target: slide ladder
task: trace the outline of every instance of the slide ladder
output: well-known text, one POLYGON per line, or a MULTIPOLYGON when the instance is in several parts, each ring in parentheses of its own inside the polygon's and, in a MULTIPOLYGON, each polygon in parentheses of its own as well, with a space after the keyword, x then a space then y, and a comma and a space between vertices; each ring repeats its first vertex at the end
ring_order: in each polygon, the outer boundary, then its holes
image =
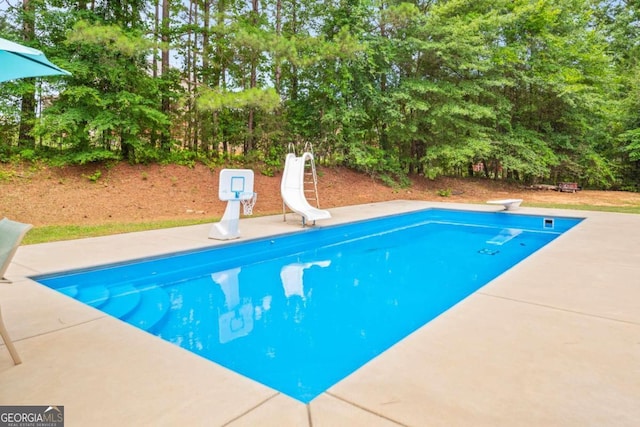
POLYGON ((294 148, 290 143, 289 152, 286 158, 284 171, 281 186, 281 193, 283 200, 283 217, 286 222, 286 208, 288 208, 302 217, 303 227, 309 222, 315 223, 317 219, 327 219, 332 217, 328 211, 319 209, 319 201, 317 184, 318 182, 312 146, 306 143, 304 153, 299 157, 296 156, 294 148), (310 204, 309 200, 314 201, 315 207, 310 204))
POLYGON ((309 142, 305 144, 304 152, 311 153, 311 156, 305 159, 304 170, 304 190, 305 196, 308 201, 314 201, 315 207, 320 208, 318 192, 318 183, 317 174, 314 157, 313 148, 309 142))

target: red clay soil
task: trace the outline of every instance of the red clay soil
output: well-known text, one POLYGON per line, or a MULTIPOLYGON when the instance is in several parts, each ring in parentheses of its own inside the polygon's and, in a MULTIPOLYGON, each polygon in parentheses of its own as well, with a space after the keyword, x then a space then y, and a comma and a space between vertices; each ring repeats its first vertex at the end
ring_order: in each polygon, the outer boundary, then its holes
MULTIPOLYGON (((0 215, 39 226, 50 225, 89 225, 106 223, 139 222, 174 219, 219 218, 224 213, 225 203, 218 200, 218 171, 199 164, 192 168, 175 165, 132 165, 119 163, 110 167, 96 165, 59 168, 39 166, 0 164, 0 215)), ((483 203, 490 199, 521 198, 530 203, 584 204, 608 206, 640 206, 640 194, 624 192, 583 190, 575 193, 567 193, 548 190, 534 190, 485 179, 447 179, 429 180, 422 177, 415 177, 410 188, 392 188, 365 175, 343 168, 318 167, 320 207, 327 208, 399 199, 457 202, 483 203), (440 193, 451 194, 444 197, 440 193)), ((281 174, 271 177, 265 176, 256 171, 254 189, 259 195, 254 211, 255 215, 282 213, 282 200, 280 196, 281 174)))

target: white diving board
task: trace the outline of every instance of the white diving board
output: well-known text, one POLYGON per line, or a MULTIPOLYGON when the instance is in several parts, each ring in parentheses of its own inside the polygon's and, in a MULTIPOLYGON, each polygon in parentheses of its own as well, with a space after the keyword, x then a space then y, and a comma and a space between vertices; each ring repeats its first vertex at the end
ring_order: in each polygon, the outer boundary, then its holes
POLYGON ((519 208, 520 204, 522 203, 523 199, 503 199, 501 200, 492 200, 485 202, 488 204, 497 205, 501 205, 503 206, 505 210, 513 210, 519 208))

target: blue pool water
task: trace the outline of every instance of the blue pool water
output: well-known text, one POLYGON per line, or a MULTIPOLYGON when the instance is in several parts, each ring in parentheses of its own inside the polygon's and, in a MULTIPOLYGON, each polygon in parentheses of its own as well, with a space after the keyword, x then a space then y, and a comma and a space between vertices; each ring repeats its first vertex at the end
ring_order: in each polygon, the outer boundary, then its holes
POLYGON ((337 226, 309 229, 296 233, 90 269, 35 277, 34 280, 306 403, 488 282, 580 222, 574 218, 549 218, 503 213, 487 213, 434 209, 337 226))

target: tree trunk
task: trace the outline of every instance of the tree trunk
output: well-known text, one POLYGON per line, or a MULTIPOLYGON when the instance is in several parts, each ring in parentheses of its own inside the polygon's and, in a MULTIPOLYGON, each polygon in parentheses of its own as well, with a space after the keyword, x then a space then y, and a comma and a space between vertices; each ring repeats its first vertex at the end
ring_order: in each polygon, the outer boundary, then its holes
MULTIPOLYGON (((221 31, 216 31, 215 36, 215 59, 212 65, 212 86, 217 89, 224 88, 225 72, 226 67, 223 58, 223 48, 224 38, 221 31)), ((213 129, 212 130, 212 139, 214 146, 214 150, 218 151, 220 142, 222 142, 222 150, 224 155, 228 154, 228 145, 223 132, 219 125, 219 113, 216 109, 212 114, 213 129)), ((225 0, 218 0, 216 14, 216 28, 221 29, 224 24, 224 13, 226 8, 226 4, 225 0)))
MULTIPOLYGON (((248 134, 245 140, 244 153, 246 154, 253 150, 254 144, 254 122, 255 112, 253 107, 250 107, 247 128, 248 134)), ((254 89, 257 85, 257 53, 252 52, 251 63, 250 78, 249 87, 254 89)), ((251 21, 254 26, 258 26, 259 0, 252 0, 252 17, 251 21)))
MULTIPOLYGON (((192 138, 191 148, 193 151, 197 151, 201 140, 201 120, 194 102, 197 95, 199 83, 198 76, 198 59, 197 55, 198 49, 198 31, 193 31, 192 60, 190 74, 192 81, 192 86, 193 90, 192 95, 192 103, 194 126, 194 131, 192 138)), ((193 28, 198 28, 199 8, 199 1, 193 1, 193 12, 192 16, 193 20, 193 28)))
MULTIPOLYGON (((161 58, 161 75, 163 79, 168 79, 169 69, 169 50, 170 12, 170 0, 163 0, 162 7, 162 34, 161 39, 162 43, 161 58)), ((161 99, 161 111, 168 117, 170 114, 170 102, 169 97, 165 88, 163 87, 161 99)), ((169 150, 170 128, 161 134, 161 146, 163 150, 169 150)))
MULTIPOLYGON (((202 47, 201 51, 202 55, 202 82, 207 87, 211 87, 212 83, 212 71, 210 65, 210 50, 209 46, 210 42, 210 14, 211 4, 210 0, 204 0, 203 5, 202 41, 202 47)), ((214 116, 207 112, 202 112, 201 117, 202 124, 201 141, 202 149, 208 154, 213 143, 213 128, 214 116)))
MULTIPOLYGON (((160 26, 160 5, 159 0, 154 0, 154 41, 156 42, 161 41, 160 31, 161 33, 160 26)), ((157 56, 158 51, 154 47, 154 52, 152 62, 152 74, 155 80, 158 76, 158 54, 157 56)))
MULTIPOLYGON (((28 87, 22 94, 21 101, 21 111, 19 131, 18 144, 20 148, 35 148, 35 140, 32 133, 36 116, 35 115, 36 102, 35 99, 35 78, 24 79, 28 87)), ((35 31, 34 12, 33 7, 29 0, 23 0, 23 10, 24 16, 22 32, 23 40, 27 42, 33 41, 35 37, 35 31)))
MULTIPOLYGON (((383 150, 387 151, 391 149, 387 131, 388 125, 386 119, 383 119, 381 124, 380 139, 380 145, 383 150)), ((380 79, 380 90, 382 98, 387 96, 387 77, 386 72, 382 72, 380 79)), ((380 28, 380 35, 382 39, 386 39, 387 37, 386 29, 384 20, 380 18, 379 30, 380 28)), ((385 10, 384 6, 384 2, 381 2, 379 9, 380 11, 380 16, 383 16, 385 10)))
MULTIPOLYGON (((159 0, 154 0, 154 25, 153 29, 154 35, 154 42, 157 43, 161 41, 160 36, 160 7, 159 0)), ((152 75, 155 81, 158 77, 158 52, 156 48, 153 49, 152 66, 152 75)), ((150 140, 152 147, 158 150, 158 133, 156 128, 151 129, 150 140)))
MULTIPOLYGON (((295 65, 291 64, 291 86, 290 99, 293 101, 297 100, 298 94, 298 71, 295 65)), ((294 1, 292 6, 291 19, 290 26, 291 24, 291 32, 293 35, 297 35, 297 2, 294 1)))
POLYGON ((185 128, 185 135, 181 145, 188 148, 191 142, 192 134, 194 131, 194 122, 193 115, 195 114, 194 109, 194 90, 191 77, 192 46, 191 39, 193 23, 193 1, 191 1, 188 10, 187 24, 188 24, 186 45, 184 47, 185 52, 184 55, 185 59, 183 72, 184 76, 182 80, 186 80, 187 90, 187 102, 185 118, 186 125, 185 128))
MULTIPOLYGON (((281 66, 280 54, 276 52, 274 60, 275 62, 274 83, 274 87, 278 95, 282 94, 281 93, 281 83, 280 83, 282 71, 281 66)), ((282 0, 277 0, 276 3, 276 25, 275 23, 276 37, 281 39, 282 33, 282 0)))

